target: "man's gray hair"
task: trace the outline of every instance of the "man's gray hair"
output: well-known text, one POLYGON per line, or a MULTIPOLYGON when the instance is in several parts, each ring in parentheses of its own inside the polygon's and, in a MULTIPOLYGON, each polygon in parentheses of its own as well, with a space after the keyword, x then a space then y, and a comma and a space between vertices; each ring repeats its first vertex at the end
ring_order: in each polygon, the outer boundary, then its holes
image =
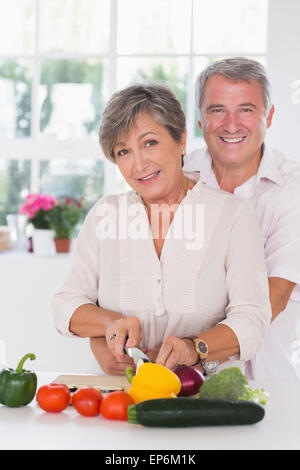
POLYGON ((171 136, 176 142, 180 142, 186 126, 185 116, 183 111, 179 102, 171 90, 165 85, 158 83, 153 83, 149 84, 140 84, 132 85, 124 89, 113 94, 106 106, 102 116, 99 132, 99 142, 106 157, 111 161, 115 163, 114 147, 122 136, 126 135, 135 123, 138 116, 143 113, 147 113, 151 115, 156 122, 166 128, 171 136))
POLYGON ((200 114, 202 106, 206 83, 211 76, 220 75, 234 81, 248 81, 246 82, 256 81, 261 85, 266 112, 267 114, 270 110, 272 105, 271 98, 271 86, 265 69, 258 61, 242 57, 236 57, 219 60, 215 62, 202 71, 198 77, 196 84, 196 104, 200 114))

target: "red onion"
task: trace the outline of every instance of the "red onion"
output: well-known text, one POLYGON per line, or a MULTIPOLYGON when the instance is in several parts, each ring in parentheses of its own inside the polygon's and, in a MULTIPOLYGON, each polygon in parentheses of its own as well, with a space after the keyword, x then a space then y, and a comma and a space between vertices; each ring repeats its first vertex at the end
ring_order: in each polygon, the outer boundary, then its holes
POLYGON ((182 384, 181 389, 179 396, 188 396, 193 395, 198 393, 200 388, 205 380, 204 376, 198 369, 184 365, 178 365, 173 371, 179 378, 182 384))

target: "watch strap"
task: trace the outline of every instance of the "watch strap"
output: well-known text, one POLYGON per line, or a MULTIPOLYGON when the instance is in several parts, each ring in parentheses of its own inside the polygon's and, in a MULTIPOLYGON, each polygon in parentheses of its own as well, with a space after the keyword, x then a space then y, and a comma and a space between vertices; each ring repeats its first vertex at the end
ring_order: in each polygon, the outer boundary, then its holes
POLYGON ((194 348, 197 353, 199 357, 199 361, 195 364, 198 364, 201 360, 206 359, 206 358, 208 354, 208 348, 207 343, 198 336, 193 336, 195 335, 191 336, 182 338, 191 340, 194 344, 194 348), (203 343, 204 348, 205 346, 206 351, 205 353, 199 350, 199 343, 203 343))

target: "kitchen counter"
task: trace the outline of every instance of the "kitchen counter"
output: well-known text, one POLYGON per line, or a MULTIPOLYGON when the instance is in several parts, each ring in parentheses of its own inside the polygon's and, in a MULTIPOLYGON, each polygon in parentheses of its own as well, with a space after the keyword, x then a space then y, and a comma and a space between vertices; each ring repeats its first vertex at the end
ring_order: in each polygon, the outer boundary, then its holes
MULTIPOLYGON (((150 428, 119 421, 111 421, 99 416, 91 418, 82 417, 71 406, 61 413, 55 414, 46 413, 39 408, 35 399, 28 406, 14 409, 0 405, 0 449, 5 450, 17 449, 100 450, 105 450, 110 459, 113 453, 117 457, 118 451, 132 450, 170 450, 172 454, 176 455, 176 451, 193 450, 214 450, 219 449, 232 450, 277 449, 275 450, 300 449, 300 383, 269 383, 249 382, 250 387, 263 387, 267 389, 271 396, 266 408, 266 416, 262 421, 254 425, 244 426, 206 427, 179 428, 175 429, 165 428, 150 428)), ((58 374, 39 372, 38 377, 38 387, 54 380, 58 374)), ((143 457, 148 458, 146 452, 143 457)))

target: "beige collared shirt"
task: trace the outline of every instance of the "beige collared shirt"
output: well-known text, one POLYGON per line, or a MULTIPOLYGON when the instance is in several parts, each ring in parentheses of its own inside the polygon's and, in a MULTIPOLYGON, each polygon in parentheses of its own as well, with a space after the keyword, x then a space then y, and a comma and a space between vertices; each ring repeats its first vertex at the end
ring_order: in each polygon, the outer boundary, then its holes
POLYGON ((227 324, 235 333, 240 344, 240 358, 243 362, 254 356, 260 347, 270 322, 271 312, 268 296, 268 286, 263 245, 256 214, 247 201, 225 192, 214 189, 203 183, 197 173, 186 173, 190 178, 199 180, 182 201, 171 224, 159 259, 155 250, 152 234, 145 207, 139 195, 133 191, 120 195, 105 196, 95 204, 87 216, 77 239, 70 271, 62 287, 54 296, 53 307, 55 326, 62 335, 70 336, 69 323, 73 313, 81 304, 92 303, 107 309, 139 317, 143 328, 143 341, 141 346, 150 349, 160 345, 169 334, 181 337, 192 335, 211 328, 219 323, 227 324))
MULTIPOLYGON (((276 380, 280 369, 280 375, 287 380, 298 380, 300 376, 300 164, 294 160, 288 159, 285 155, 264 143, 264 153, 257 174, 235 189, 234 194, 250 201, 257 214, 263 237, 268 277, 280 277, 296 283, 285 311, 280 313, 273 322, 265 338, 264 345, 249 366, 248 377, 252 379, 267 379, 276 380)), ((202 179, 207 185, 215 188, 220 188, 212 168, 212 161, 209 150, 205 147, 194 151, 185 158, 184 171, 199 171, 202 179)))

